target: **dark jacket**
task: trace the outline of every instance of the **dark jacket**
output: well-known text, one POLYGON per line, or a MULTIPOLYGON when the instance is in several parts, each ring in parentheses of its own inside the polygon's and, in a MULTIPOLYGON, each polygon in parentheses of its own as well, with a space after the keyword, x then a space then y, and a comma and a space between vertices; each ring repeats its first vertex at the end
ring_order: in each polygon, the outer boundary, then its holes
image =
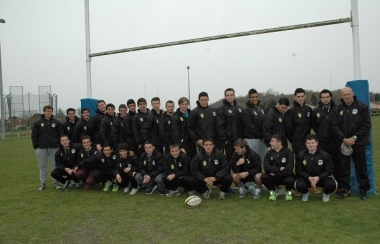
POLYGON ((185 153, 181 152, 180 152, 179 156, 175 159, 170 153, 166 155, 165 154, 164 163, 164 170, 166 174, 166 175, 175 174, 176 177, 180 177, 186 175, 190 175, 190 168, 191 160, 185 153))
POLYGON ((100 126, 100 132, 101 144, 102 146, 106 145, 110 145, 113 147, 115 146, 112 139, 112 129, 114 125, 114 122, 116 118, 115 116, 111 116, 107 114, 106 114, 102 120, 100 126))
POLYGON ((159 134, 161 139, 162 145, 166 147, 171 145, 172 143, 173 145, 173 135, 172 137, 173 131, 172 133, 173 127, 172 128, 173 121, 173 117, 165 112, 163 112, 161 118, 160 117, 159 128, 159 134))
POLYGON ((137 144, 135 141, 134 134, 133 136, 132 123, 133 117, 134 117, 136 113, 129 112, 125 118, 121 121, 122 125, 122 130, 121 135, 120 142, 127 142, 131 149, 135 150, 137 146, 137 144))
POLYGON ((188 126, 188 116, 190 115, 191 111, 189 108, 187 111, 187 118, 185 114, 181 112, 179 107, 173 116, 172 123, 172 135, 173 143, 177 143, 181 146, 183 142, 190 141, 191 141, 191 139, 189 135, 188 126))
POLYGON ((231 167, 233 172, 236 173, 247 172, 252 176, 262 172, 262 168, 261 164, 262 160, 258 154, 248 147, 246 153, 243 155, 239 155, 235 152, 232 153, 231 160, 231 167), (244 164, 237 166, 236 164, 243 156, 245 160, 244 164))
MULTIPOLYGON (((84 166, 84 160, 90 158, 90 157, 94 157, 98 152, 96 148, 97 147, 93 147, 88 151, 87 151, 83 148, 78 152, 77 157, 77 164, 76 166, 80 167, 84 166)), ((91 169, 90 165, 88 163, 84 168, 91 169)))
POLYGON ((332 161, 330 155, 324 151, 318 149, 314 154, 310 154, 308 150, 304 150, 296 155, 296 171, 297 177, 301 177, 308 180, 309 177, 313 177, 318 176, 321 180, 331 175, 332 175, 334 166, 332 161))
POLYGON ((132 120, 132 130, 136 144, 143 144, 144 142, 144 140, 141 134, 141 130, 145 121, 146 116, 149 111, 149 109, 147 109, 147 113, 142 113, 139 108, 138 111, 132 120))
POLYGON ((113 172, 113 175, 116 177, 117 174, 121 174, 124 170, 124 169, 129 167, 131 168, 131 172, 133 172, 133 176, 135 176, 136 172, 137 174, 139 170, 139 161, 137 156, 135 155, 131 157, 123 158, 121 156, 118 152, 116 155, 116 163, 115 168, 113 172))
POLYGON ((81 144, 75 144, 71 143, 68 149, 65 150, 61 145, 55 154, 55 163, 56 167, 62 170, 65 170, 65 168, 69 168, 73 169, 76 166, 77 162, 77 156, 82 147, 81 144))
POLYGON ((93 157, 89 157, 81 162, 81 166, 82 165, 86 168, 92 169, 96 169, 108 172, 109 173, 110 173, 115 169, 116 163, 116 155, 111 155, 111 157, 107 157, 102 153, 104 152, 98 152, 100 153, 96 153, 93 157))
POLYGON ((87 135, 87 127, 88 121, 84 120, 86 119, 81 118, 78 122, 78 123, 75 124, 72 136, 72 142, 76 143, 80 143, 81 142, 81 138, 85 135, 87 135))
POLYGON ((289 108, 284 115, 285 119, 285 129, 288 139, 291 143, 294 141, 304 141, 306 136, 311 133, 311 115, 312 111, 311 107, 304 104, 302 108, 301 105, 295 101, 293 103, 293 107, 289 108))
POLYGON ((277 176, 288 176, 293 175, 294 167, 294 158, 293 153, 289 148, 285 147, 283 147, 278 153, 274 150, 272 149, 267 152, 264 158, 264 169, 266 173, 274 173, 276 177, 277 176), (285 167, 285 169, 281 171, 280 170, 281 167, 285 167))
POLYGON ((188 128, 191 139, 196 142, 200 139, 210 138, 217 139, 216 124, 216 109, 208 106, 203 108, 197 100, 197 107, 190 112, 189 119, 189 124, 188 128))
POLYGON ((152 179, 156 177, 160 174, 164 173, 164 169, 163 156, 161 153, 156 150, 155 150, 150 157, 148 156, 146 152, 142 153, 139 160, 139 169, 142 176, 149 175, 152 179))
POLYGON ((268 148, 270 146, 269 142, 270 144, 271 139, 274 134, 281 134, 284 138, 285 143, 287 140, 284 123, 284 118, 283 113, 282 115, 274 105, 266 114, 265 114, 263 122, 263 127, 262 129, 265 142, 268 148))
POLYGON ((322 102, 319 102, 318 105, 312 112, 311 121, 312 119, 312 127, 315 132, 319 142, 335 142, 338 140, 337 139, 332 126, 332 119, 334 111, 337 108, 334 101, 331 101, 331 102, 330 106, 326 107, 323 106, 322 102))
POLYGON ((244 138, 253 139, 262 139, 263 137, 263 129, 262 131, 264 116, 265 118, 264 111, 259 106, 260 100, 257 106, 255 106, 248 101, 247 100, 246 106, 243 110, 244 135, 244 138))
POLYGON ((73 134, 75 125, 79 122, 79 119, 76 115, 75 118, 74 123, 70 122, 68 117, 66 117, 64 123, 63 121, 62 126, 63 134, 64 134, 68 136, 71 142, 74 142, 73 134))
POLYGON ((120 114, 117 115, 119 116, 115 116, 114 121, 114 123, 111 129, 111 139, 113 144, 116 149, 118 145, 118 144, 122 142, 126 142, 124 140, 125 136, 124 133, 125 131, 123 127, 124 127, 124 123, 123 122, 125 118, 120 117, 120 114))
POLYGON ((334 130, 337 137, 341 143, 345 138, 349 138, 355 135, 357 138, 355 144, 360 145, 368 145, 370 142, 369 134, 371 127, 371 120, 369 110, 367 105, 360 101, 356 99, 356 96, 354 96, 354 102, 348 107, 341 98, 341 104, 339 104, 335 113, 332 121, 334 130))
POLYGON ((59 139, 60 135, 62 132, 62 128, 61 123, 52 116, 48 121, 43 114, 42 114, 40 119, 38 120, 34 123, 31 136, 32 142, 34 149, 41 148, 56 148, 60 146, 59 139))
POLYGON ((100 127, 101 122, 102 120, 105 116, 105 114, 101 112, 97 109, 95 112, 95 115, 89 119, 87 127, 88 132, 88 136, 89 134, 93 140, 93 144, 101 144, 100 127))
POLYGON ((154 146, 162 146, 162 142, 161 137, 159 131, 159 127, 160 119, 163 113, 161 109, 159 114, 153 109, 147 113, 144 124, 143 125, 141 130, 141 134, 144 141, 148 140, 152 142, 154 146))
POLYGON ((209 155, 203 150, 196 154, 193 159, 191 163, 191 174, 196 178, 201 181, 208 177, 214 177, 218 180, 222 179, 226 175, 230 174, 230 165, 225 155, 218 149, 214 149, 211 155, 209 155))
POLYGON ((235 140, 244 136, 243 114, 243 110, 241 106, 237 105, 236 101, 234 101, 234 105, 232 105, 224 99, 222 106, 218 107, 217 112, 217 131, 219 138, 222 142, 231 141, 235 141, 235 140))

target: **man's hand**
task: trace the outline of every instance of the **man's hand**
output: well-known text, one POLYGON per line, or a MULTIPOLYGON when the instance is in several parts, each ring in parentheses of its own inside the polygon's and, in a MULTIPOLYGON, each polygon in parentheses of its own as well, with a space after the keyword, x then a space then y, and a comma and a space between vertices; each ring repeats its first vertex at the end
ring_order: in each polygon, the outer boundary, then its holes
POLYGON ((320 178, 317 176, 313 177, 310 177, 308 178, 310 182, 312 187, 314 188, 318 187, 316 186, 319 181, 320 178))
POLYGON ((74 174, 73 173, 73 169, 67 168, 65 168, 65 171, 70 175, 74 174))
POLYGON ((216 180, 216 178, 214 177, 206 177, 204 180, 204 183, 205 181, 206 185, 213 186, 213 184, 216 180))
POLYGON ((128 167, 123 170, 124 173, 128 173, 131 169, 131 167, 128 167))
POLYGON ((100 144, 97 144, 96 147, 98 152, 101 152, 102 148, 100 144))
POLYGON ((121 183, 122 180, 120 174, 117 174, 116 177, 117 182, 120 183, 121 183))
POLYGON ((197 143, 201 148, 203 145, 203 140, 199 139, 197 142, 197 143))
POLYGON ((245 163, 245 161, 244 157, 242 158, 241 158, 237 161, 236 165, 239 166, 245 163))
POLYGON ((176 174, 171 174, 167 176, 167 178, 170 182, 173 178, 174 180, 175 175, 176 174))
POLYGON ((149 182, 150 182, 151 179, 149 175, 145 175, 143 180, 143 184, 145 184, 149 182))
POLYGON ((351 138, 347 138, 343 139, 343 143, 344 143, 348 146, 353 146, 355 144, 355 140, 352 136, 351 138))

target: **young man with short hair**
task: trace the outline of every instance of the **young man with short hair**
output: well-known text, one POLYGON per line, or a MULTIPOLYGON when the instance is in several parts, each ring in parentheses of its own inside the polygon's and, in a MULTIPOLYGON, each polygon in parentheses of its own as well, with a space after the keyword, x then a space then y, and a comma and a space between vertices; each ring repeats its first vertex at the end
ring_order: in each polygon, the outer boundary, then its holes
POLYGON ((111 103, 110 103, 106 105, 106 114, 102 120, 100 126, 100 131, 101 145, 110 145, 113 149, 115 146, 112 139, 112 129, 114 125, 115 115, 115 106, 111 103))
POLYGON ((80 143, 83 136, 87 134, 87 125, 89 120, 90 114, 90 110, 87 108, 83 108, 81 111, 81 118, 75 126, 73 131, 72 140, 73 143, 80 143))
POLYGON ((322 187, 323 189, 323 195, 322 199, 324 203, 329 201, 329 194, 335 191, 337 187, 337 182, 331 177, 333 170, 333 164, 331 158, 329 154, 322 150, 318 149, 318 140, 316 135, 310 134, 306 136, 305 142, 307 149, 302 151, 296 155, 296 169, 297 179, 294 185, 296 190, 303 194, 302 201, 308 201, 309 196, 309 192, 308 188, 313 187, 311 188, 322 187))
POLYGON ((232 153, 231 160, 232 175, 233 181, 239 188, 239 196, 244 197, 246 191, 242 183, 252 182, 256 182, 256 187, 252 189, 253 194, 253 198, 259 198, 261 190, 262 182, 261 184, 262 168, 261 163, 262 161, 259 155, 248 146, 247 142, 239 137, 234 144, 235 152, 232 153))
POLYGON ((73 133, 75 125, 79 122, 79 118, 76 116, 76 112, 74 108, 68 108, 66 111, 67 116, 66 116, 65 120, 62 124, 63 134, 67 135, 70 141, 73 141, 73 133))
POLYGON ((84 184, 86 184, 85 190, 89 190, 91 187, 92 182, 94 182, 93 175, 93 173, 90 173, 93 169, 91 165, 85 165, 83 164, 84 160, 94 156, 94 155, 98 153, 97 149, 94 147, 92 147, 92 139, 89 135, 85 135, 81 138, 82 146, 83 147, 78 153, 76 162, 76 167, 74 168, 74 172, 77 178, 84 184))
POLYGON ((156 97, 155 97, 151 99, 152 110, 147 113, 146 118, 141 130, 141 134, 143 138, 144 142, 148 140, 152 142, 155 147, 156 150, 162 153, 163 153, 163 147, 160 133, 159 132, 159 127, 160 119, 164 111, 160 109, 161 104, 160 103, 160 98, 156 97))
POLYGON ((289 201, 292 200, 292 195, 291 191, 294 186, 295 178, 293 173, 294 167, 294 156, 292 152, 289 148, 283 146, 283 142, 284 140, 283 136, 279 134, 272 135, 272 138, 270 144, 271 148, 266 154, 264 160, 264 169, 265 173, 261 176, 261 180, 268 190, 270 194, 269 200, 275 201, 277 197, 277 192, 276 187, 282 184, 286 185, 285 186, 286 190, 285 200, 289 201))
POLYGON ((128 109, 126 105, 124 104, 120 104, 118 109, 119 111, 119 113, 114 118, 114 123, 111 130, 111 135, 113 144, 115 148, 118 148, 118 144, 122 142, 126 142, 124 140, 125 137, 124 132, 124 125, 123 120, 127 117, 128 113, 128 109))
POLYGON ((99 152, 102 148, 101 144, 100 125, 102 120, 105 116, 106 110, 106 104, 104 100, 98 100, 97 105, 97 110, 95 111, 95 115, 93 116, 89 119, 87 127, 88 135, 90 135, 93 140, 93 142, 99 152))
POLYGON ((145 98, 140 98, 137 100, 137 104, 139 108, 138 111, 132 120, 132 130, 134 137, 135 142, 137 146, 137 154, 140 155, 145 152, 144 151, 144 141, 141 132, 142 127, 145 121, 146 116, 149 111, 147 107, 147 103, 145 98))
MULTIPOLYGON (((33 126, 31 135, 32 143, 34 149, 38 160, 40 173, 40 186, 37 191, 41 191, 46 188, 47 174, 47 165, 48 157, 50 162, 52 172, 55 168, 55 154, 58 149, 59 145, 59 137, 62 132, 62 127, 60 122, 54 118, 53 113, 53 107, 49 105, 45 105, 43 109, 43 113, 40 119, 35 122, 33 126)), ((61 189, 58 183, 54 178, 53 180, 54 186, 57 189, 61 189)))
POLYGON ((230 186, 232 182, 232 177, 230 173, 230 166, 228 161, 225 155, 219 150, 215 148, 214 140, 211 138, 206 138, 202 140, 203 145, 203 149, 199 153, 195 155, 191 163, 191 172, 192 176, 190 179, 190 183, 194 188, 198 192, 202 194, 203 199, 207 199, 210 197, 211 189, 208 187, 219 187, 220 190, 219 195, 219 200, 225 200, 225 194, 230 186))
POLYGON ((139 184, 144 186, 148 188, 146 194, 151 195, 158 187, 159 195, 165 195, 165 185, 163 181, 164 166, 162 153, 156 150, 154 145, 151 141, 146 141, 144 145, 145 152, 140 156, 139 163, 139 173, 135 176, 136 180, 139 184))
POLYGON ((175 106, 174 107, 174 102, 172 100, 168 100, 165 105, 166 111, 162 113, 159 124, 159 132, 163 147, 163 151, 164 155, 165 155, 169 154, 170 150, 169 146, 174 143, 173 142, 172 131, 173 117, 175 106))

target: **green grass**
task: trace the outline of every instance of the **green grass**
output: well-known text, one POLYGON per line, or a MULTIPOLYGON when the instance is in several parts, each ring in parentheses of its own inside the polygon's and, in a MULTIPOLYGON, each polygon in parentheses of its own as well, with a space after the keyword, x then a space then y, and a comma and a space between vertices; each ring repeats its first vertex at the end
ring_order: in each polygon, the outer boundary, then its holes
MULTIPOLYGON (((39 185, 39 173, 37 161, 29 138, 0 140, 0 170, 1 174, 0 197, 0 243, 378 243, 380 226, 380 198, 377 194, 366 201, 360 200, 356 195, 343 200, 337 200, 333 194, 328 203, 322 203, 320 194, 310 194, 309 202, 302 202, 299 197, 293 196, 293 201, 287 203, 282 195, 274 202, 268 202, 268 192, 264 191, 259 199, 253 199, 251 194, 247 194, 245 198, 239 198, 237 194, 227 196, 225 201, 218 201, 217 196, 218 190, 213 190, 210 200, 204 200, 199 208, 189 209, 184 206, 185 193, 178 197, 169 198, 156 194, 148 196, 140 191, 134 196, 121 192, 87 191, 72 189, 66 192, 52 189, 52 180, 49 180, 46 191, 40 192, 36 191, 39 185)), ((374 147, 380 143, 380 117, 372 118, 373 128, 374 147)), ((376 167, 380 162, 379 150, 374 150, 374 163, 376 167)), ((379 189, 379 166, 376 170, 376 189, 379 189)))

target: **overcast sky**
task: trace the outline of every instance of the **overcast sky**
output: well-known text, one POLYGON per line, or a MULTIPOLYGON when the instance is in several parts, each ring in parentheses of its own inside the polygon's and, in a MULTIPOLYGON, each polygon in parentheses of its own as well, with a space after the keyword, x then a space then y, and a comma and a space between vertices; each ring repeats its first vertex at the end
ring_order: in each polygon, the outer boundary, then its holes
MULTIPOLYGON (((349 23, 336 25, 214 41, 97 57, 92 58, 92 97, 119 105, 132 98, 146 97, 148 101, 155 96, 159 95, 163 107, 166 100, 174 100, 176 104, 179 97, 188 96, 188 76, 186 67, 190 65, 191 100, 192 108, 200 91, 208 91, 211 103, 221 98, 225 89, 232 86, 236 91, 236 95, 245 95, 250 88, 255 88, 260 92, 272 89, 279 92, 292 93, 298 87, 319 91, 325 88, 337 89, 343 87, 347 81, 354 80, 352 31, 349 23)), ((249 0, 233 1, 213 0, 164 1, 142 0, 136 1, 116 0, 110 1, 90 0, 90 19, 91 49, 92 53, 172 41, 291 25, 350 17, 351 0, 317 0, 257 1, 249 0)), ((87 98, 86 77, 84 0, 0 0, 0 17, 6 20, 6 24, 0 24, 0 35, 4 90, 5 95, 9 93, 9 86, 23 86, 24 92, 38 93, 38 86, 51 85, 52 92, 58 95, 58 107, 65 109, 69 107, 80 108, 80 98, 87 98)), ((359 1, 360 46, 362 79, 369 79, 371 91, 380 92, 380 30, 380 1, 376 0, 359 1)))

